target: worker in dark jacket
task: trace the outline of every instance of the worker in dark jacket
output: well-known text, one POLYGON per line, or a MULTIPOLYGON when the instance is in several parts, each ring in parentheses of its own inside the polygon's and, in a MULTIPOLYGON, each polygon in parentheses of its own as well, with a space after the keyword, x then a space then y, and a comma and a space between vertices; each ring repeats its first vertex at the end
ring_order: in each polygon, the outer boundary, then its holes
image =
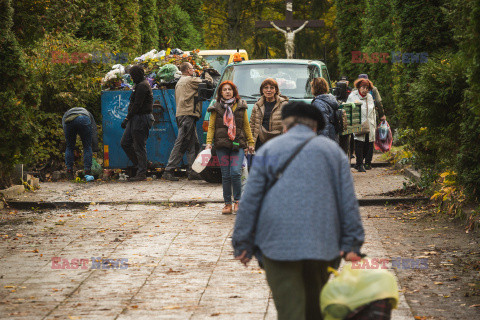
POLYGON ((143 67, 136 65, 131 68, 129 72, 135 85, 131 94, 127 117, 123 121, 121 125, 125 130, 121 140, 121 145, 130 160, 137 169, 136 176, 130 178, 130 181, 141 181, 146 179, 147 165, 147 156, 146 143, 149 135, 149 131, 152 126, 154 121, 153 113, 153 94, 150 86, 148 82, 145 78, 143 67))
POLYGON ((92 157, 92 153, 99 151, 98 146, 97 127, 93 115, 87 110, 84 108, 78 107, 69 109, 64 115, 62 119, 62 126, 64 131, 66 142, 65 160, 67 169, 67 176, 71 181, 74 177, 73 169, 74 161, 74 150, 76 142, 77 133, 81 138, 84 151, 84 165, 85 175, 91 175, 92 157))

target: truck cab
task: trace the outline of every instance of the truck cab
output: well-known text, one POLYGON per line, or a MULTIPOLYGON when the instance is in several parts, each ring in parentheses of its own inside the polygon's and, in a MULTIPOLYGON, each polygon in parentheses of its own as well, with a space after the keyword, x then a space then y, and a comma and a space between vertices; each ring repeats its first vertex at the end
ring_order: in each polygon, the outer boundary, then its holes
POLYGON ((197 54, 202 57, 208 62, 211 67, 215 69, 221 74, 225 70, 226 66, 234 61, 234 55, 238 52, 242 60, 244 61, 248 60, 248 54, 245 49, 241 49, 237 50, 200 50, 197 54))

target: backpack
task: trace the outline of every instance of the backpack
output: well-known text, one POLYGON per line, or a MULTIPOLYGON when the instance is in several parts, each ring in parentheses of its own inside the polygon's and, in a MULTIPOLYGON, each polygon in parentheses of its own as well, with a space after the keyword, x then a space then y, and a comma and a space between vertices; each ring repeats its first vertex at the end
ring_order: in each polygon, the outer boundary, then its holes
POLYGON ((333 120, 331 121, 338 135, 339 133, 339 136, 342 132, 347 130, 347 126, 348 124, 346 110, 342 109, 340 109, 338 103, 335 108, 329 105, 332 110, 333 116, 333 120))

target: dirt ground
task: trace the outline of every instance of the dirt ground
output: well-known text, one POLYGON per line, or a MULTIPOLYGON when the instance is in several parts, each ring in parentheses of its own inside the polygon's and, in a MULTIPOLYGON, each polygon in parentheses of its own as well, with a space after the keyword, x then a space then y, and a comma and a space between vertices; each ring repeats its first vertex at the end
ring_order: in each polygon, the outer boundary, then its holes
MULTIPOLYGON (((463 222, 448 217, 433 213, 432 205, 426 204, 402 205, 379 207, 365 207, 367 219, 375 219, 377 228, 382 242, 390 258, 413 259, 428 259, 428 268, 418 268, 401 267, 396 270, 407 300, 416 319, 480 319, 480 248, 479 244, 480 236, 479 231, 466 233, 463 222)), ((415 195, 410 192, 397 192, 403 196, 408 195, 415 195)))

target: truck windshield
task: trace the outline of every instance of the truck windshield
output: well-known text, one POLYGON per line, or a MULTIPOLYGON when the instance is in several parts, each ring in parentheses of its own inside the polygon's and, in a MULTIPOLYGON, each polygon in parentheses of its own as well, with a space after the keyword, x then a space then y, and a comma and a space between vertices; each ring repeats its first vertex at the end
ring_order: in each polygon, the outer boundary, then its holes
POLYGON ((260 84, 267 78, 272 78, 276 80, 279 86, 280 93, 290 98, 303 99, 313 98, 310 85, 311 80, 316 77, 320 77, 320 72, 316 66, 304 64, 278 64, 239 64, 228 67, 225 71, 222 77, 221 82, 228 80, 232 81, 237 85, 240 95, 247 100, 257 99, 260 95, 260 84))
POLYGON ((228 55, 206 55, 202 56, 208 63, 211 67, 215 69, 216 69, 221 75, 228 63, 230 56, 228 55))

